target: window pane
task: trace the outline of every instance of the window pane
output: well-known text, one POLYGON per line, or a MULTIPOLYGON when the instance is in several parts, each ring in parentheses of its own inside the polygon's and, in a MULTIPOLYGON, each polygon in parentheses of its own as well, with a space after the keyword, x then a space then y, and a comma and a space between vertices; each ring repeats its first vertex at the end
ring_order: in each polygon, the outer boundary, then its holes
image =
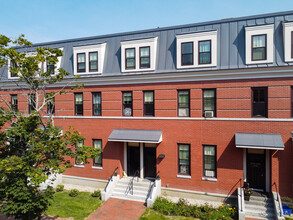
POLYGON ((208 41, 201 41, 203 42, 199 42, 199 52, 210 52, 210 43, 212 42, 208 41))
POLYGON ((215 154, 215 148, 213 146, 207 147, 209 146, 205 146, 204 149, 204 153, 205 155, 209 155, 214 156, 215 154))
POLYGON ((209 53, 201 53, 199 54, 200 58, 199 56, 199 62, 200 64, 204 64, 207 63, 207 64, 211 63, 211 54, 209 53))
POLYGON ((85 61, 85 54, 78 54, 78 63, 86 62, 85 61))
POLYGON ((193 52, 193 43, 191 42, 189 43, 183 43, 182 46, 182 54, 191 53, 193 52))
POLYGON ((90 61, 97 61, 97 52, 91 52, 90 55, 90 61))
POLYGON ((204 110, 213 110, 211 111, 215 110, 215 90, 204 90, 203 93, 204 91, 203 97, 204 95, 204 110))
POLYGON ((85 71, 85 63, 79 63, 78 66, 78 70, 81 71, 85 71))
POLYGON ((17 95, 13 95, 12 98, 12 105, 17 105, 17 95))
POLYGON ((266 47, 266 35, 261 35, 257 36, 253 36, 253 48, 262 47, 266 47))
POLYGON ((189 91, 179 91, 179 106, 182 107, 188 107, 189 103, 189 91))
POLYGON ((146 57, 142 57, 141 60, 141 65, 142 67, 147 66, 149 66, 150 62, 150 58, 146 57))
MULTIPOLYGON (((102 144, 101 140, 94 140, 94 148, 102 150, 102 144)), ((102 163, 102 158, 101 153, 96 157, 94 159, 94 164, 101 165, 102 163)))
POLYGON ((126 58, 134 58, 135 56, 135 49, 133 48, 131 49, 126 49, 126 58))
POLYGON ((93 96, 93 104, 101 104, 101 94, 99 93, 94 93, 93 96))
POLYGON ((148 103, 152 103, 153 101, 153 92, 146 92, 144 93, 145 101, 144 99, 145 103, 147 102, 148 103))
POLYGON ((182 55, 182 65, 192 65, 193 63, 193 55, 191 54, 184 54, 186 55, 182 55))
POLYGON ((145 48, 140 48, 140 56, 143 57, 149 57, 150 53, 150 48, 148 47, 143 47, 145 48))
POLYGON ((76 94, 75 96, 76 100, 76 104, 83 104, 83 95, 81 94, 76 94))
POLYGON ((127 92, 123 93, 124 100, 123 98, 124 103, 129 102, 133 101, 132 100, 132 93, 128 92, 127 92))
MULTIPOLYGON (((76 164, 79 165, 83 165, 84 163, 84 162, 80 160, 80 157, 76 157, 76 164)), ((81 142, 77 142, 76 145, 77 149, 79 147, 82 147, 84 143, 83 141, 79 141, 81 142)))
POLYGON ((135 59, 130 58, 132 59, 127 59, 126 66, 127 64, 127 68, 134 67, 135 67, 135 59))
POLYGON ((266 49, 264 48, 253 48, 253 52, 252 57, 253 55, 252 59, 255 60, 262 60, 266 59, 266 49))
POLYGON ((181 164, 179 172, 182 174, 190 174, 189 167, 190 166, 186 166, 182 165, 181 164))

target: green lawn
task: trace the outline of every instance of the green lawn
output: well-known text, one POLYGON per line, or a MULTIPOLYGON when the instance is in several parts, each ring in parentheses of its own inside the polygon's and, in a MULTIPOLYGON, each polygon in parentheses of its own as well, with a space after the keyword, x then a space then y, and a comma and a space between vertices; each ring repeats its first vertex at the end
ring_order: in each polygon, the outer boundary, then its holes
POLYGON ((75 220, 82 220, 88 216, 99 207, 102 203, 100 199, 91 197, 91 193, 85 192, 80 192, 80 194, 76 197, 71 197, 68 195, 68 191, 63 191, 65 192, 56 192, 54 196, 54 200, 49 208, 46 213, 48 215, 53 216, 64 217, 62 218, 70 217, 74 217, 75 220))
POLYGON ((170 220, 195 220, 195 218, 190 217, 174 216, 168 216, 161 214, 150 208, 147 208, 146 210, 140 218, 140 220, 170 220))

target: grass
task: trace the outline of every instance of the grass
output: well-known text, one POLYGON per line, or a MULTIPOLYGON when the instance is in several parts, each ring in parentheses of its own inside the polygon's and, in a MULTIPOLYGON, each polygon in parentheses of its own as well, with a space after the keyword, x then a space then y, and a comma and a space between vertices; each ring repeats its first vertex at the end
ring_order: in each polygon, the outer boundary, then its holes
POLYGON ((174 216, 167 216, 160 213, 150 208, 147 208, 146 210, 140 218, 140 220, 170 220, 195 220, 195 218, 190 217, 174 216))
POLYGON ((71 197, 68 195, 69 191, 66 191, 62 192, 56 192, 54 195, 54 199, 51 205, 47 211, 46 214, 51 216, 64 217, 62 218, 74 217, 75 220, 82 220, 88 216, 99 207, 102 203, 100 199, 91 197, 91 193, 85 192, 80 192, 78 196, 76 197, 71 197))

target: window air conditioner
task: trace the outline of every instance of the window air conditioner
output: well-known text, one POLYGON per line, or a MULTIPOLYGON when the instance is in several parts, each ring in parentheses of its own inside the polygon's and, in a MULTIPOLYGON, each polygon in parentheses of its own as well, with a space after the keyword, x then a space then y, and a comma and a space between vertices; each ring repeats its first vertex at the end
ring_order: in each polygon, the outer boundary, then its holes
POLYGON ((205 111, 204 114, 205 119, 206 118, 210 118, 214 117, 214 112, 212 111, 205 111))

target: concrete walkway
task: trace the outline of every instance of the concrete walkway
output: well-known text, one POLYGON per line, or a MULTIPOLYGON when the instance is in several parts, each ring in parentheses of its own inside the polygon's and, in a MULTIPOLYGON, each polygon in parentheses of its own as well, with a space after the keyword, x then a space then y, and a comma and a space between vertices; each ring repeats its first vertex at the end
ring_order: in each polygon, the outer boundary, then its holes
POLYGON ((134 220, 138 220, 145 210, 146 208, 144 204, 140 202, 110 198, 100 207, 89 216, 86 220, 93 220, 97 219, 104 220, 112 219, 119 220, 124 220, 129 219, 134 220))

